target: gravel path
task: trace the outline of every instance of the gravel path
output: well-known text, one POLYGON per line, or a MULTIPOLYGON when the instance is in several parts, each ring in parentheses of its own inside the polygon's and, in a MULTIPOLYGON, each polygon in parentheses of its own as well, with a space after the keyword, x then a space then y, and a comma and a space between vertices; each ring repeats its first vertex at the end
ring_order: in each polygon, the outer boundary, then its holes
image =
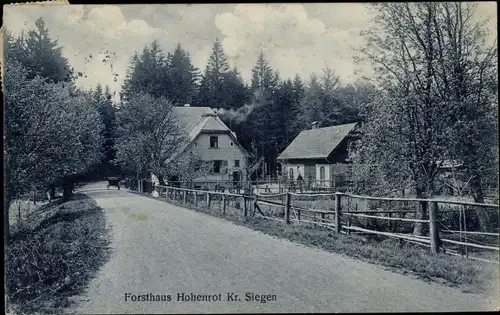
POLYGON ((197 313, 334 312, 400 312, 494 310, 498 303, 484 296, 463 293, 457 289, 422 281, 386 270, 382 267, 324 251, 310 248, 274 238, 224 220, 168 204, 164 202, 113 188, 107 191, 104 182, 83 187, 82 191, 92 198, 105 210, 106 218, 112 229, 112 257, 90 284, 86 293, 75 298, 79 305, 68 311, 80 313, 197 313), (177 301, 178 293, 215 295, 223 301, 177 301), (151 293, 167 300, 169 294, 172 301, 130 301, 136 295, 146 295, 151 293), (245 301, 246 292, 260 296, 265 295, 270 301, 263 303, 259 301, 245 301), (239 294, 240 301, 227 301, 227 293, 239 294), (130 293, 128 301, 124 300, 126 293, 130 293))

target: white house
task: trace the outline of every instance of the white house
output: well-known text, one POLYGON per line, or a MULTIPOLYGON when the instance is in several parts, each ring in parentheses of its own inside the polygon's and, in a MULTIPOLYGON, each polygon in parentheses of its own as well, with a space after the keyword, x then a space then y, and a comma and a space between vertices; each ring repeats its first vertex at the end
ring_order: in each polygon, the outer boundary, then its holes
POLYGON ((288 179, 296 181, 300 175, 306 183, 311 183, 318 187, 334 187, 336 179, 346 174, 347 169, 348 145, 357 124, 355 123, 319 128, 316 122, 314 122, 311 129, 302 131, 281 154, 277 158, 282 165, 282 171, 286 173, 288 179))
MULTIPOLYGON (((232 182, 243 181, 245 174, 244 170, 247 160, 248 153, 239 143, 234 132, 231 131, 217 115, 216 111, 208 107, 193 107, 187 105, 174 108, 176 114, 184 125, 184 129, 189 138, 188 144, 179 150, 167 163, 174 159, 182 158, 183 155, 191 152, 196 153, 203 161, 212 162, 212 168, 207 176, 201 177, 194 180, 194 182, 215 182, 219 181, 232 182)), ((153 182, 157 183, 159 181, 153 175, 153 182)))

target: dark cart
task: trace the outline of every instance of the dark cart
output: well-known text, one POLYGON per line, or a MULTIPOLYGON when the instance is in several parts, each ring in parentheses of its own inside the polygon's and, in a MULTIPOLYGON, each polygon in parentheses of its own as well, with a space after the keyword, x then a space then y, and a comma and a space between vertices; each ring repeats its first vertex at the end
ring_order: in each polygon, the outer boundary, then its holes
POLYGON ((112 177, 108 178, 108 180, 107 188, 108 190, 110 186, 116 186, 120 191, 120 179, 116 177, 112 177))

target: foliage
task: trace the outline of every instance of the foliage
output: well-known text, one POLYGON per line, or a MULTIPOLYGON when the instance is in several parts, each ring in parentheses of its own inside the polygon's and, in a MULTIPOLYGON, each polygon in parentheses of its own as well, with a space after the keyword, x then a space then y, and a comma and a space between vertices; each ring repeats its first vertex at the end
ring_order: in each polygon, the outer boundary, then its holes
POLYGON ((16 60, 7 60, 5 75, 5 82, 6 152, 6 191, 10 200, 35 187, 45 187, 59 179, 82 173, 99 160, 100 156, 101 131, 103 127, 98 113, 92 106, 88 95, 75 90, 67 83, 52 84, 37 76, 33 80, 28 79, 28 72, 16 60))
POLYGON ((10 46, 5 50, 7 51, 6 58, 11 59, 15 59, 23 65, 27 72, 27 78, 32 79, 37 75, 48 79, 49 82, 57 83, 58 82, 70 82, 73 78, 73 69, 70 69, 67 59, 62 54, 62 47, 58 46, 58 41, 51 39, 47 28, 43 19, 39 18, 35 23, 35 29, 28 30, 27 35, 23 33, 14 40, 11 35, 6 38, 10 46))
POLYGON ((207 161, 203 161, 197 152, 191 150, 183 154, 181 158, 175 159, 169 165, 167 175, 177 179, 182 182, 192 183, 196 179, 202 177, 206 177, 210 174, 213 169, 213 163, 207 161))
POLYGON ((229 65, 225 56, 221 43, 217 38, 214 43, 212 51, 202 77, 199 89, 199 96, 197 102, 198 105, 203 106, 208 106, 212 108, 227 108, 227 105, 225 101, 224 82, 229 69, 229 65))
POLYGON ((169 54, 167 58, 167 74, 170 84, 167 88, 168 90, 166 97, 175 105, 183 105, 187 103, 191 103, 196 97, 196 89, 199 76, 198 69, 193 66, 190 55, 187 51, 182 48, 180 44, 178 44, 173 53, 169 54))
MULTIPOLYGON (((382 184, 396 188, 404 186, 406 178, 410 181, 417 197, 429 197, 435 194, 435 180, 443 163, 452 160, 463 162, 466 169, 476 173, 472 174, 480 184, 479 164, 494 160, 495 126, 492 122, 494 94, 492 90, 496 69, 492 63, 492 49, 484 48, 484 35, 481 31, 481 25, 470 22, 475 5, 459 3, 392 3, 388 4, 377 4, 378 14, 376 21, 379 27, 367 32, 368 46, 362 51, 375 67, 377 84, 384 89, 368 106, 366 122, 362 128, 362 139, 358 145, 356 160, 358 164, 365 164, 378 174, 375 185, 382 184)), ((425 209, 421 208, 420 217, 425 217, 425 209)), ((371 174, 367 172, 360 177, 368 178, 371 174)), ((419 224, 414 233, 421 233, 419 224)))
POLYGON ((175 153, 187 143, 187 138, 183 131, 179 121, 174 112, 172 103, 163 97, 157 98, 149 94, 143 93, 137 93, 128 100, 122 103, 117 114, 117 138, 116 142, 117 158, 118 162, 122 164, 124 168, 138 173, 151 172, 157 177, 163 186, 167 170, 166 163, 175 153))
POLYGON ((167 97, 166 93, 171 83, 171 81, 168 75, 168 67, 167 58, 156 41, 154 41, 148 46, 144 47, 140 55, 136 54, 132 57, 125 81, 120 94, 122 100, 126 101, 133 97, 138 93, 145 93, 150 94, 155 97, 167 97))
MULTIPOLYGON (((115 138, 114 140, 116 124, 116 108, 113 103, 111 94, 107 85, 103 91, 101 84, 98 84, 91 95, 93 105, 99 113, 103 122, 104 126, 102 134, 103 138, 103 142, 102 145, 104 153, 102 157, 101 162, 92 172, 98 177, 107 176, 118 171, 114 165, 114 161, 116 154, 114 146, 115 138)), ((89 176, 92 174, 86 174, 89 176)))

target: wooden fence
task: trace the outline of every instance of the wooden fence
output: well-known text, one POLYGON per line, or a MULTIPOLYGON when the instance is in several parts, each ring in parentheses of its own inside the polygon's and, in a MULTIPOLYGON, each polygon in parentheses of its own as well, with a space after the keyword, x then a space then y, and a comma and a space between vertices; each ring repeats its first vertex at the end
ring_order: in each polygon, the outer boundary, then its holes
MULTIPOLYGON (((498 240, 500 235, 498 232, 465 231, 462 216, 463 207, 473 207, 497 212, 497 219, 499 206, 494 204, 482 204, 460 201, 435 199, 393 198, 363 196, 345 193, 313 193, 309 194, 288 192, 284 193, 263 195, 259 194, 247 195, 216 191, 199 190, 166 186, 155 185, 154 188, 160 196, 186 205, 191 204, 197 207, 213 208, 217 204, 224 215, 229 208, 236 209, 236 213, 246 216, 255 216, 273 220, 282 221, 287 224, 294 222, 312 224, 333 230, 337 233, 349 234, 353 233, 370 234, 400 239, 423 246, 429 247, 432 253, 438 253, 441 249, 445 249, 447 254, 464 256, 463 249, 467 252, 468 248, 499 252, 498 240), (440 218, 440 214, 452 213, 460 211, 460 230, 446 229, 440 218), (407 231, 398 233, 396 227, 398 222, 414 225, 419 224, 423 226, 424 230, 428 230, 428 235, 419 236, 407 231), (392 228, 392 231, 381 231, 380 229, 363 227, 358 220, 365 220, 369 222, 376 220, 386 221, 387 227, 392 228), (470 235, 477 235, 496 238, 496 244, 483 244, 471 241, 470 235), (377 202, 404 203, 404 205, 398 204, 395 209, 390 207, 375 208, 367 206, 367 202, 377 202), (461 252, 445 248, 444 243, 461 246, 461 252), (426 209, 425 218, 417 217, 417 206, 426 209), (455 240, 450 237, 442 238, 447 233, 455 233, 460 236, 459 240, 455 240), (452 207, 446 210, 440 209, 440 205, 453 205, 458 207, 452 207), (408 212, 415 217, 407 217, 408 212), (412 202, 416 207, 408 206, 412 202), (321 208, 315 208, 319 203, 321 208)), ((470 257, 466 254, 468 258, 498 263, 498 260, 491 260, 474 257, 470 257)))

